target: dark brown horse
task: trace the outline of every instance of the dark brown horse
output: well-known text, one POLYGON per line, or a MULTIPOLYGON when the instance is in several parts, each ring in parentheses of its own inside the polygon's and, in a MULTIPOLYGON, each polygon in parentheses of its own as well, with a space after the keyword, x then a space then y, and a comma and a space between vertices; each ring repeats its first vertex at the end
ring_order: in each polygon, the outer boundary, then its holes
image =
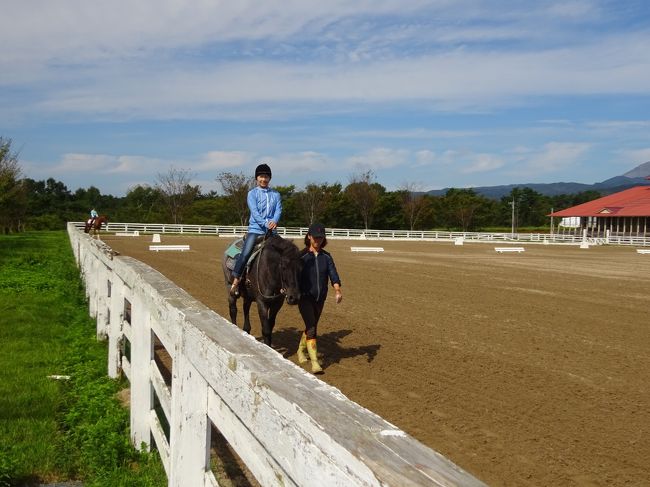
POLYGON ((108 217, 105 215, 101 215, 96 218, 92 219, 92 218, 87 220, 84 228, 84 232, 99 237, 99 233, 103 225, 108 223, 108 217))
MULTIPOLYGON (((290 241, 276 235, 270 235, 261 242, 261 249, 254 257, 248 271, 242 278, 239 289, 239 293, 243 300, 244 324, 242 329, 249 334, 251 330, 249 315, 251 303, 255 301, 258 309, 264 342, 270 346, 277 315, 285 300, 290 305, 297 305, 300 297, 299 290, 299 277, 302 264, 298 248, 290 241)), ((224 253, 222 264, 228 298, 231 323, 236 324, 237 314, 237 297, 232 297, 229 291, 232 281, 231 272, 227 265, 228 255, 224 253)))

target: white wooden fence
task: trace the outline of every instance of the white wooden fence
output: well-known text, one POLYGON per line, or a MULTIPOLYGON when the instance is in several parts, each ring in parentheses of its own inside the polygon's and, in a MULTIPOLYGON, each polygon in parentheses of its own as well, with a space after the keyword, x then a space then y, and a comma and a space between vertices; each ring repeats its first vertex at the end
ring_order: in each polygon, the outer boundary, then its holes
POLYGON ((68 233, 86 288, 90 313, 97 321, 97 336, 108 340, 108 375, 115 378, 124 373, 130 382, 130 433, 134 446, 158 449, 171 486, 217 486, 210 467, 211 426, 219 430, 263 486, 478 486, 483 484, 436 452, 423 445, 380 417, 349 400, 339 391, 301 369, 200 303, 152 268, 130 257, 114 256, 110 248, 80 231, 75 224, 68 224, 68 233), (155 359, 154 346, 160 342, 171 358, 171 380, 165 380, 155 359))
MULTIPOLYGON (((455 241, 460 238, 469 242, 498 243, 502 242, 544 244, 559 244, 580 245, 585 240, 591 245, 599 245, 603 244, 618 245, 650 246, 650 238, 630 236, 587 237, 581 234, 508 233, 476 232, 418 231, 400 230, 373 230, 328 228, 327 233, 328 239, 396 240, 455 241)), ((106 231, 119 233, 134 232, 155 234, 166 233, 200 235, 216 235, 226 237, 242 236, 248 227, 242 226, 200 225, 178 224, 154 224, 109 222, 106 231)), ((278 232, 283 236, 296 238, 306 236, 308 227, 278 227, 278 232)), ((83 228, 84 222, 75 222, 76 227, 83 228)))

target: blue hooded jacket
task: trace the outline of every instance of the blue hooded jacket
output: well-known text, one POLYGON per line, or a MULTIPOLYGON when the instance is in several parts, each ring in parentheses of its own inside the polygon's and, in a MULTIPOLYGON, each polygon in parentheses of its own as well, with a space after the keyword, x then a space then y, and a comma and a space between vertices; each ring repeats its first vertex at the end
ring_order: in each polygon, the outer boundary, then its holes
POLYGON ((256 234, 264 234, 268 231, 267 222, 272 221, 278 223, 280 219, 282 211, 282 206, 280 194, 275 190, 268 188, 265 189, 258 186, 250 190, 247 197, 247 202, 250 213, 248 232, 256 234))

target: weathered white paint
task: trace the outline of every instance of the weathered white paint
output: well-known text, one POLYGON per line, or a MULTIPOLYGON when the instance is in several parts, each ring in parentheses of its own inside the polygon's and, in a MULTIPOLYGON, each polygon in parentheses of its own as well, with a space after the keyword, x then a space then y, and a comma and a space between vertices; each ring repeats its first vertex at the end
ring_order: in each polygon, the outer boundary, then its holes
POLYGON ((131 381, 131 435, 135 447, 148 449, 152 436, 169 478, 169 486, 217 485, 208 467, 211 424, 216 426, 262 484, 266 486, 478 486, 483 484, 446 459, 373 413, 350 401, 338 390, 320 381, 207 308, 156 271, 130 257, 116 256, 106 245, 90 238, 69 223, 69 236, 86 286, 90 309, 94 316, 105 316, 108 341, 108 372, 113 378, 122 371, 131 381), (172 357, 172 386, 166 385, 153 357, 153 345, 156 337, 172 357), (165 436, 157 414, 164 414, 170 427, 169 442, 165 436), (153 409, 155 392, 162 407, 157 412, 153 409), (124 353, 126 340, 130 349, 130 361, 124 353), (131 303, 130 316, 125 313, 125 301, 131 303))
POLYGON ((495 251, 498 253, 511 252, 515 252, 520 253, 525 251, 524 247, 495 247, 495 251))

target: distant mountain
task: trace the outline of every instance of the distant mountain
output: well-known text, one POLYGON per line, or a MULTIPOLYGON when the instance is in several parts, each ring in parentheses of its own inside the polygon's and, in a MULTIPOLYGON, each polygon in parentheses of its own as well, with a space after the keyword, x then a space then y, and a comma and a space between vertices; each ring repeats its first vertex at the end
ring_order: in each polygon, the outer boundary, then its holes
MULTIPOLYGON (((548 196, 554 196, 562 194, 572 194, 592 190, 597 191, 604 195, 613 193, 636 186, 643 185, 650 185, 650 180, 646 179, 650 174, 650 160, 638 166, 622 175, 613 177, 602 182, 591 184, 576 183, 570 182, 546 183, 535 183, 515 184, 495 186, 475 187, 472 188, 476 193, 492 199, 498 199, 511 193, 512 189, 527 187, 541 194, 548 196)), ((427 194, 437 196, 443 196, 450 188, 445 189, 428 191, 427 194)))

